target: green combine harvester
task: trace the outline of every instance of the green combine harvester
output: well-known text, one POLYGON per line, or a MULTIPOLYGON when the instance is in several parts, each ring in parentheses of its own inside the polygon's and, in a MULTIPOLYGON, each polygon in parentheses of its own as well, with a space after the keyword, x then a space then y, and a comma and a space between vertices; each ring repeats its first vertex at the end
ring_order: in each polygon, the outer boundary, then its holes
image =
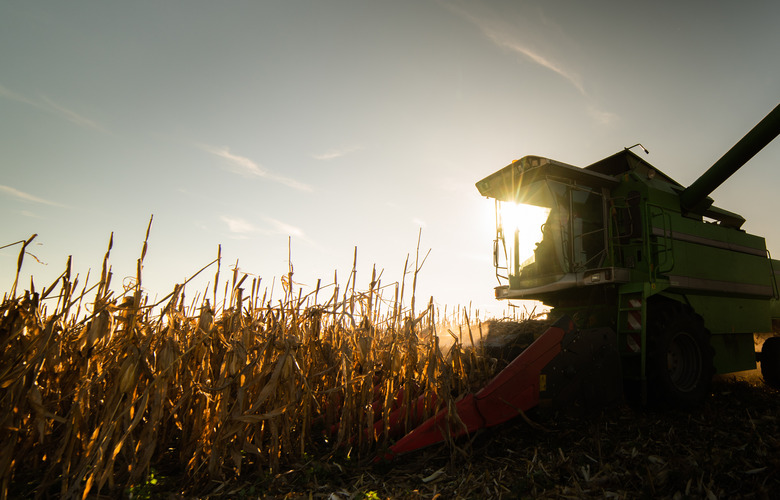
MULTIPOLYGON (((637 388, 644 399, 666 406, 689 406, 699 404, 709 393, 712 375, 756 369, 754 332, 772 332, 772 320, 780 317, 776 273, 780 273, 780 261, 770 259, 764 238, 742 231, 744 217, 714 206, 709 194, 780 133, 780 106, 776 108, 687 189, 627 149, 582 169, 545 158, 526 156, 477 183, 481 195, 496 199, 499 220, 493 258, 499 275, 504 271, 508 284, 496 288, 497 299, 536 299, 550 307, 553 318, 569 314, 578 328, 602 327, 614 331, 625 386, 637 388), (519 231, 502 226, 502 214, 511 204, 530 204, 550 209, 541 240, 530 259, 520 263, 519 231), (500 264, 501 253, 509 257, 505 266, 500 264)), ((780 338, 769 338, 758 357, 766 381, 777 386, 780 379, 780 338)))
POLYGON ((495 290, 497 299, 533 299, 551 308, 549 315, 554 324, 480 391, 459 400, 456 407, 462 426, 450 427, 446 408, 392 445, 388 457, 439 442, 448 434, 456 436, 506 421, 535 406, 565 407, 598 406, 621 397, 660 407, 684 408, 699 405, 709 396, 713 375, 756 369, 758 360, 766 383, 780 388, 780 337, 769 337, 757 353, 753 333, 773 332, 773 322, 780 319, 780 296, 776 279, 780 262, 769 257, 764 238, 741 230, 745 219, 737 214, 714 206, 710 194, 780 133, 780 104, 687 189, 627 148, 584 168, 541 157, 527 155, 476 183, 479 193, 495 200, 497 228, 493 258, 500 284, 495 290), (511 221, 518 205, 542 207, 547 213, 538 242, 529 249, 527 235, 511 221))

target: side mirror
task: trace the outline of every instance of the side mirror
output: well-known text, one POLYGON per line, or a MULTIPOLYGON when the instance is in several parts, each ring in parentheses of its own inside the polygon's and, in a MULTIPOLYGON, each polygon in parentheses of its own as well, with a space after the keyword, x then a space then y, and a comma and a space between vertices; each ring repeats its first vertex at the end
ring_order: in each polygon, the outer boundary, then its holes
POLYGON ((493 261, 494 267, 498 268, 499 266, 499 242, 498 238, 497 238, 493 240, 493 261))

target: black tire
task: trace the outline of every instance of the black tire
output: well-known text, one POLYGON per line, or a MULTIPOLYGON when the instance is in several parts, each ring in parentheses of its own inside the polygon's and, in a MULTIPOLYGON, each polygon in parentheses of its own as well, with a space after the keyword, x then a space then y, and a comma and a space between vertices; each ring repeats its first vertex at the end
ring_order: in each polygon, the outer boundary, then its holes
POLYGON ((760 358, 761 364, 761 372, 765 383, 777 389, 780 389, 780 337, 771 337, 766 339, 763 345, 760 358))
POLYGON ((648 401, 651 405, 664 408, 692 408, 700 405, 709 397, 714 369, 713 361, 714 351, 710 344, 710 333, 704 326, 703 319, 688 306, 672 300, 657 300, 650 304, 647 321, 648 333, 647 343, 648 347, 646 365, 648 401))

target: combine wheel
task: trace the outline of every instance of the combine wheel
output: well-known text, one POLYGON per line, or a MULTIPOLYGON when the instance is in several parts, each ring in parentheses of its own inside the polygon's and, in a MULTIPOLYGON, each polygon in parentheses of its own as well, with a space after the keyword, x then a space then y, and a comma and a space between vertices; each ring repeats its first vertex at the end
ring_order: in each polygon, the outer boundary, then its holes
POLYGON ((701 405, 709 395, 714 368, 713 362, 714 352, 709 341, 710 332, 704 327, 702 318, 689 307, 674 301, 659 301, 650 305, 648 320, 648 347, 646 367, 649 403, 656 406, 671 408, 689 408, 701 405))
POLYGON ((769 385, 780 390, 780 337, 770 337, 764 342, 761 353, 761 372, 765 382, 769 385))

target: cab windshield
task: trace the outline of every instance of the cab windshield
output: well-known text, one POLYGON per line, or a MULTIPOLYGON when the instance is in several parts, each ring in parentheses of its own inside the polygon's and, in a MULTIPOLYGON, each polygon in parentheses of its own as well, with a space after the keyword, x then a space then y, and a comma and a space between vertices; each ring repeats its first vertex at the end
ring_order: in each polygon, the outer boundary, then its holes
POLYGON ((497 202, 497 236, 494 258, 499 278, 508 278, 513 288, 537 286, 559 280, 567 273, 573 273, 602 266, 606 255, 606 241, 602 193, 589 188, 547 178, 528 187, 524 192, 532 192, 534 196, 519 196, 518 200, 531 203, 497 202), (500 275, 502 270, 506 270, 507 276, 500 275), (499 265, 505 258, 506 266, 499 265))

